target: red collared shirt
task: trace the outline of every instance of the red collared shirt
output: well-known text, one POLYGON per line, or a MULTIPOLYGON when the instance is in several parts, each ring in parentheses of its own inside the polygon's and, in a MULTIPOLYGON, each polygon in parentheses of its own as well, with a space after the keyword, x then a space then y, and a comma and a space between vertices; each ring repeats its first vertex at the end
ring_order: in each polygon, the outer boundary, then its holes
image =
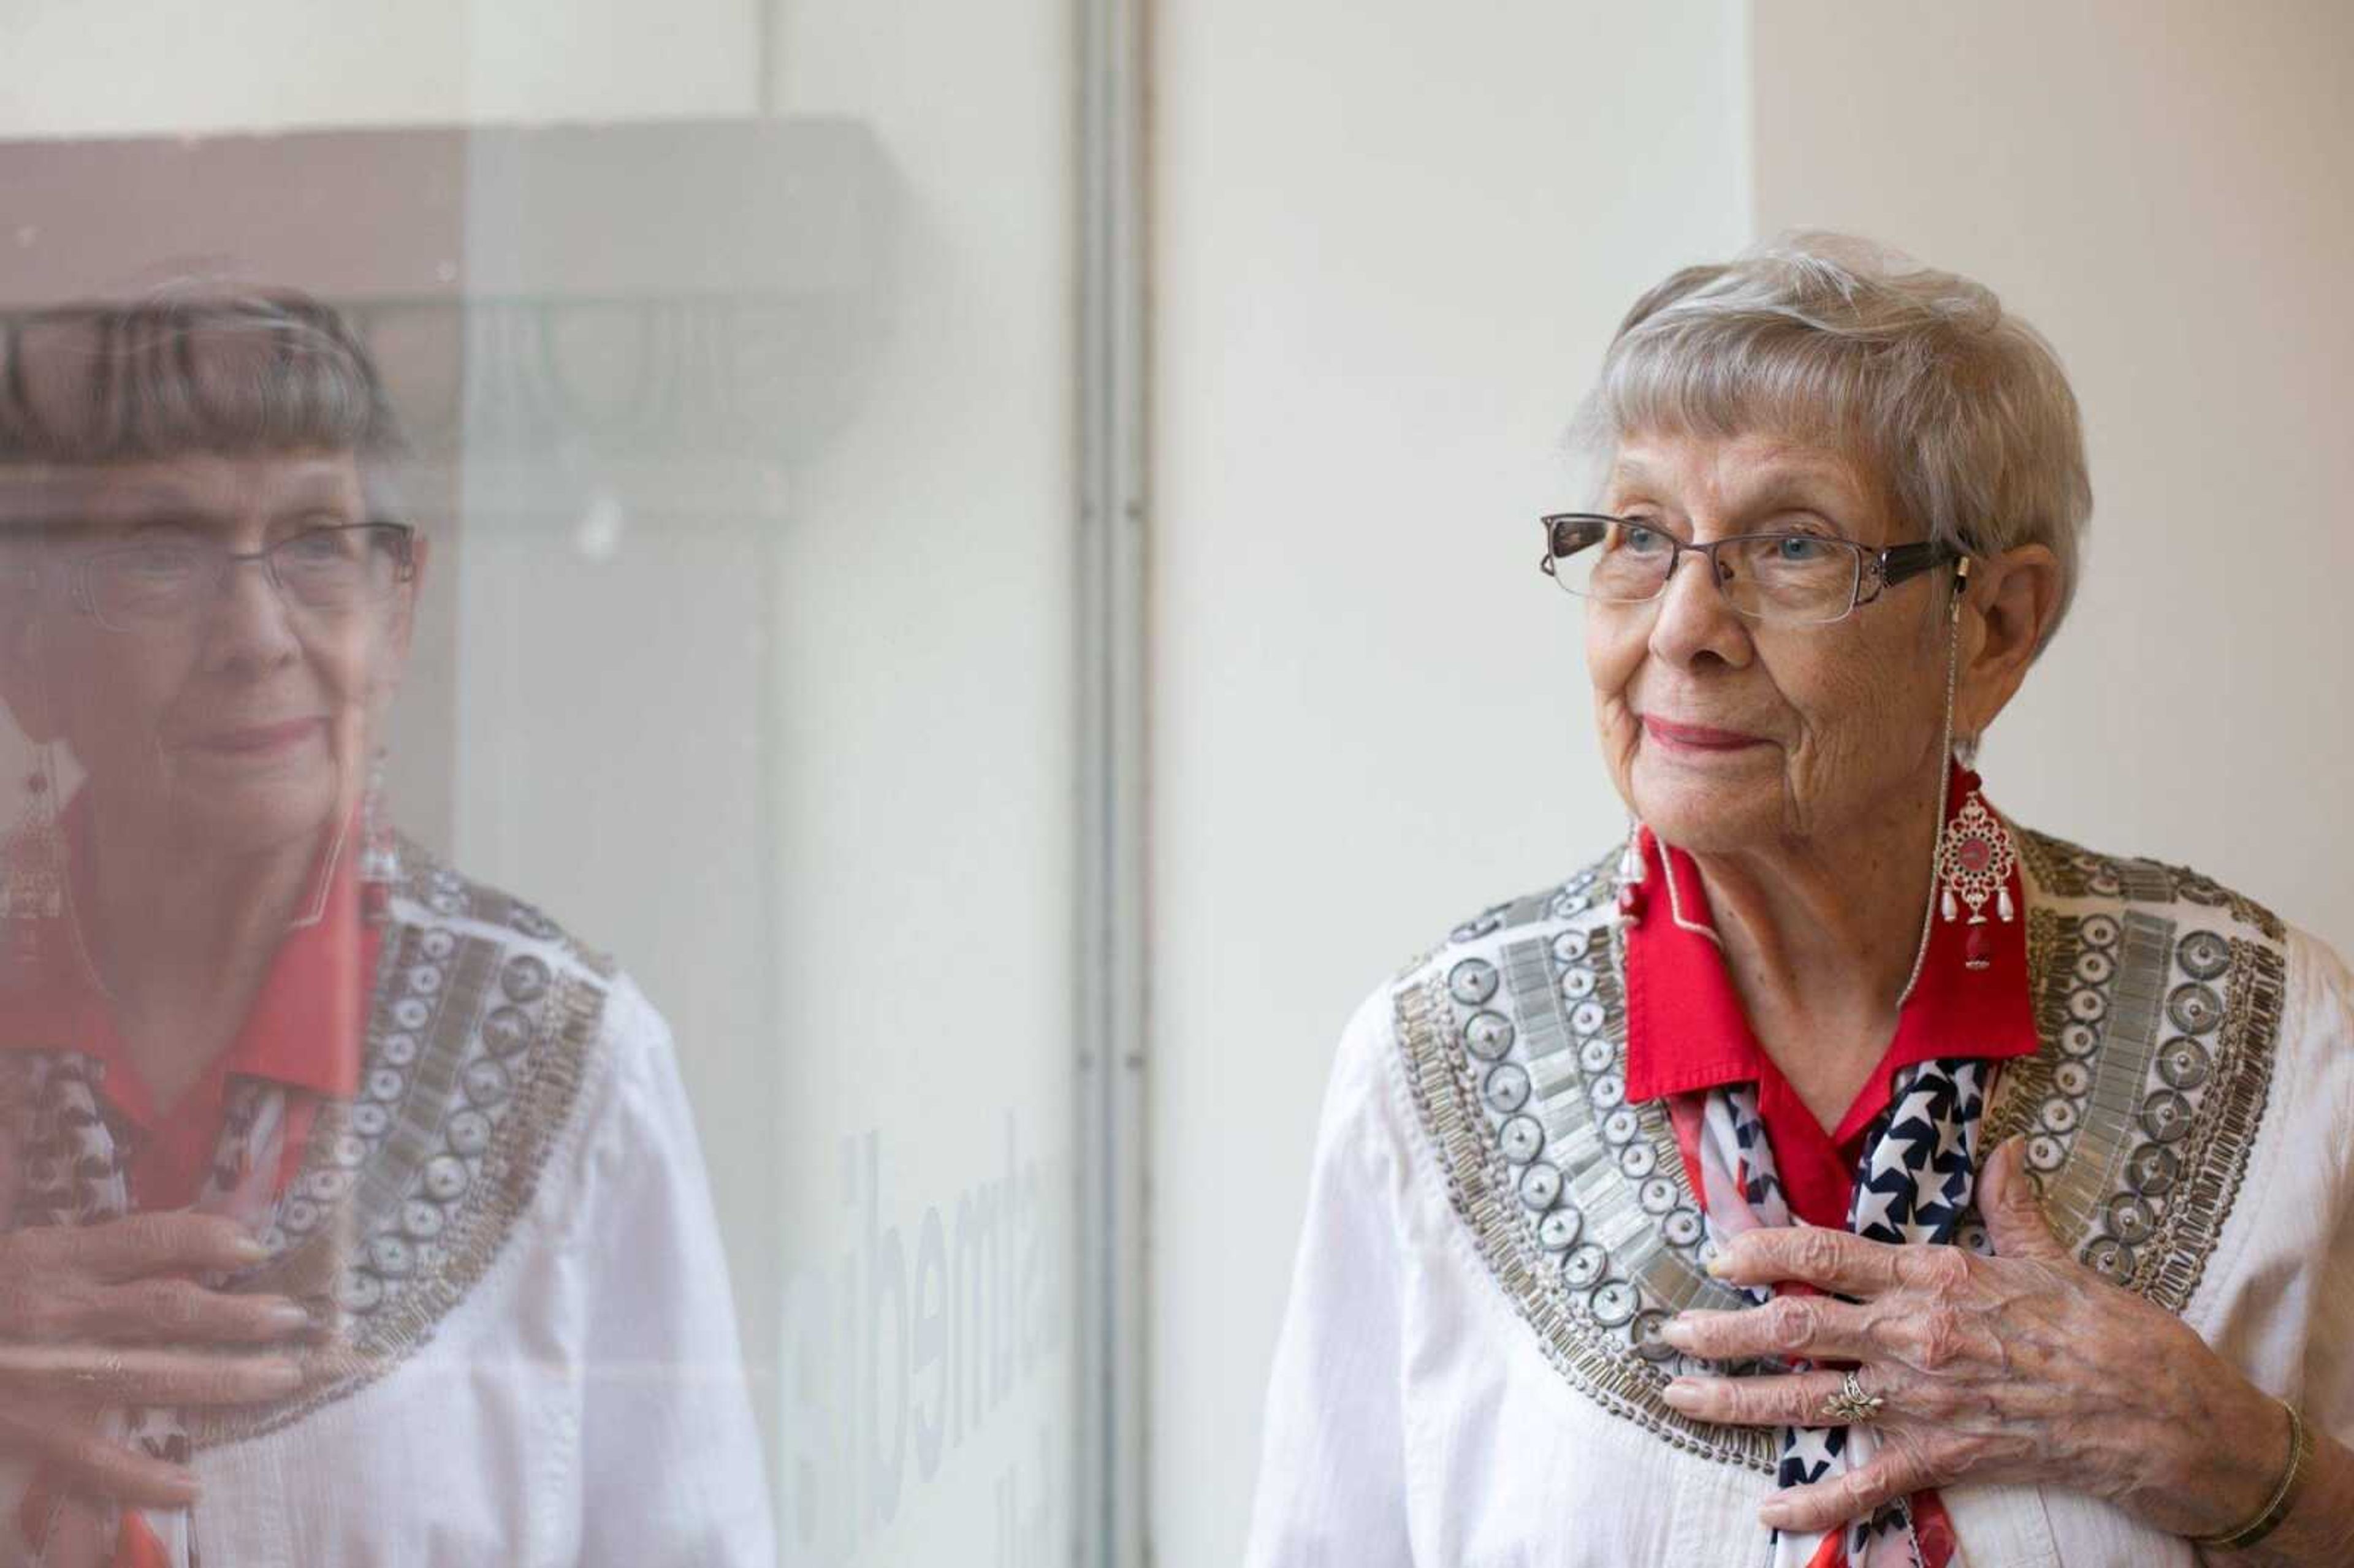
MULTIPOLYGON (((1940 1056, 2000 1059, 2032 1054, 2039 1049, 2028 973, 2024 898, 2016 867, 2008 878, 2016 919, 2001 922, 1989 902, 1984 928, 1991 967, 1975 972, 1965 966, 1968 920, 1935 920, 1919 980, 1903 1006, 1892 1042, 1835 1127, 1823 1128, 1756 1040, 1715 941, 1674 923, 1666 877, 1673 876, 1674 904, 1692 925, 1713 927, 1698 868, 1680 851, 1666 858, 1648 829, 1640 835, 1649 892, 1643 919, 1626 927, 1627 1095, 1635 1103, 1740 1083, 1755 1084, 1759 1110, 1791 1211, 1808 1224, 1843 1229, 1861 1137, 1886 1106, 1897 1069, 1940 1056)), ((1956 768, 1949 793, 1954 810, 1978 785, 1977 776, 1956 768)), ((1688 1118, 1678 1118, 1678 1132, 1696 1191, 1700 1185, 1688 1118)))
MULTIPOLYGON (((24 991, 0 1000, 0 1049, 71 1049, 90 1055, 103 1066, 101 1096, 135 1140, 129 1174, 134 1209, 188 1207, 198 1198, 225 1120, 227 1086, 232 1075, 265 1079, 304 1092, 289 1097, 278 1181, 281 1189, 296 1171, 321 1097, 351 1098, 357 1087, 365 1019, 379 936, 361 914, 354 853, 342 845, 320 869, 327 883, 318 918, 289 927, 239 1033, 174 1103, 160 1107, 125 1047, 105 994, 70 935, 43 953, 43 967, 24 991)), ((92 846, 86 794, 62 814, 70 850, 74 907, 89 907, 92 846)))

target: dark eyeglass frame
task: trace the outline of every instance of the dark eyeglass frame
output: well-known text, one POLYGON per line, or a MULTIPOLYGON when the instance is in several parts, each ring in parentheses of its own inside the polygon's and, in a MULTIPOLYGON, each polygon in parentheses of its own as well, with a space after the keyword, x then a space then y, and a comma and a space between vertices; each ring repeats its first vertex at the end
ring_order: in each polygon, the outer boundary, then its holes
MULTIPOLYGON (((413 581, 416 572, 415 545, 417 530, 412 524, 380 519, 301 529, 256 552, 219 552, 215 557, 218 571, 211 586, 216 593, 242 564, 260 563, 274 591, 290 603, 302 603, 298 596, 290 595, 281 570, 281 553, 320 535, 366 533, 389 541, 389 552, 397 567, 392 587, 413 581)), ((131 634, 142 630, 142 623, 120 624, 108 619, 100 609, 90 582, 92 571, 107 559, 137 553, 143 546, 133 545, 90 552, 73 561, 64 571, 69 599, 78 611, 108 630, 131 634)))
MULTIPOLYGON (((1540 560, 1540 569, 1571 594, 1606 603, 1649 603, 1663 596, 1687 554, 1704 556, 1712 581, 1722 595, 1728 578, 1716 555, 1720 549, 1796 536, 1850 552, 1856 563, 1849 605, 1838 614, 1818 620, 1798 620, 1789 624, 1831 625, 1876 599, 1883 590, 1945 566, 1967 560, 1967 553, 1941 541, 1924 541, 1874 548, 1821 535, 1753 534, 1733 535, 1702 544, 1684 543, 1653 522, 1591 512, 1546 514, 1538 520, 1546 532, 1546 551, 1540 560), (1556 561, 1602 541, 1610 526, 1643 528, 1666 542, 1673 552, 1656 593, 1641 599, 1620 599, 1580 593, 1568 588, 1558 573, 1556 561), (1606 531, 1563 547, 1580 530, 1599 524, 1606 531)), ((1728 607, 1746 619, 1763 620, 1766 617, 1742 609, 1727 599, 1728 607)))

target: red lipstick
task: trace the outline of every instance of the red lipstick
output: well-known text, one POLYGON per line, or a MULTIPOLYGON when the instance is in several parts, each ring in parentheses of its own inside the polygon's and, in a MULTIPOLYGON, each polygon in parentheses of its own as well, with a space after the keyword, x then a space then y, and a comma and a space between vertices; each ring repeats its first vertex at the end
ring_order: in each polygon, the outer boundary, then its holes
POLYGON ((276 724, 245 726, 211 732, 189 742, 193 749, 241 758, 267 758, 291 750, 323 728, 324 721, 318 718, 302 718, 276 724))
POLYGON ((1703 726, 1681 724, 1647 715, 1640 719, 1645 736, 1673 750, 1717 753, 1734 751, 1764 744, 1760 737, 1703 726))

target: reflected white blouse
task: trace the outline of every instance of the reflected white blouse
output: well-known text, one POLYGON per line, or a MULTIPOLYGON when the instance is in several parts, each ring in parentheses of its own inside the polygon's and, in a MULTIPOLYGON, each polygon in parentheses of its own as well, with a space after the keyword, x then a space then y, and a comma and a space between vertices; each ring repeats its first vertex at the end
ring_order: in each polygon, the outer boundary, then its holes
MULTIPOLYGON (((1608 867, 1615 856, 1557 887, 1487 911, 1359 1008, 1341 1037, 1321 1118, 1306 1219, 1267 1395, 1263 1455, 1246 1561, 1255 1568, 1620 1568, 1766 1563, 1771 1542, 1756 1513, 1774 1488, 1764 1432, 1698 1425, 1666 1407, 1657 1391, 1687 1363, 1647 1333, 1668 1312, 1714 1300, 1683 1213, 1691 1202, 1661 1102, 1625 1103, 1623 1017, 1608 867), (1562 1180, 1522 1181, 1541 1161, 1562 1180)), ((2195 874, 2021 834, 2041 1053, 2007 1064, 1988 1108, 1983 1150, 2023 1130, 2054 1229, 2092 1267, 2174 1311, 2264 1390, 2296 1402, 2315 1428, 2354 1442, 2354 978, 2323 944, 2195 874)), ((1944 1488, 1963 1562, 1982 1568, 2191 1564, 2199 1553, 2105 1503, 2054 1485, 1944 1488)))
POLYGON ((429 869, 396 906, 364 1095, 348 1125, 364 1135, 368 1095, 392 1108, 389 1131, 361 1168, 412 1167, 406 1200, 365 1221, 342 1291, 369 1364, 290 1409, 200 1436, 193 1464, 204 1491, 193 1513, 201 1562, 243 1568, 695 1563, 766 1567, 776 1560, 769 1501, 707 1181, 667 1026, 633 983, 573 946, 532 908, 429 869))

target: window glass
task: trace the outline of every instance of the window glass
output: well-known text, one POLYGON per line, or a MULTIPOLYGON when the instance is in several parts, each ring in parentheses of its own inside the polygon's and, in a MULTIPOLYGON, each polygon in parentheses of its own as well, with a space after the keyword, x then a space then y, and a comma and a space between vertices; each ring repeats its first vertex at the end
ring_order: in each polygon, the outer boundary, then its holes
POLYGON ((37 1376, 0 1370, 0 1517, 60 1561, 141 1545, 168 1561, 1063 1562, 1074 1532, 1076 531, 1076 58, 1066 6, 635 5, 247 6, 233 30, 179 6, 25 7, 0 20, 0 53, 37 63, 0 111, 0 1262, 38 1282, 54 1355, 37 1376), (123 1457, 92 1466, 60 1436, 88 1428, 123 1457))

